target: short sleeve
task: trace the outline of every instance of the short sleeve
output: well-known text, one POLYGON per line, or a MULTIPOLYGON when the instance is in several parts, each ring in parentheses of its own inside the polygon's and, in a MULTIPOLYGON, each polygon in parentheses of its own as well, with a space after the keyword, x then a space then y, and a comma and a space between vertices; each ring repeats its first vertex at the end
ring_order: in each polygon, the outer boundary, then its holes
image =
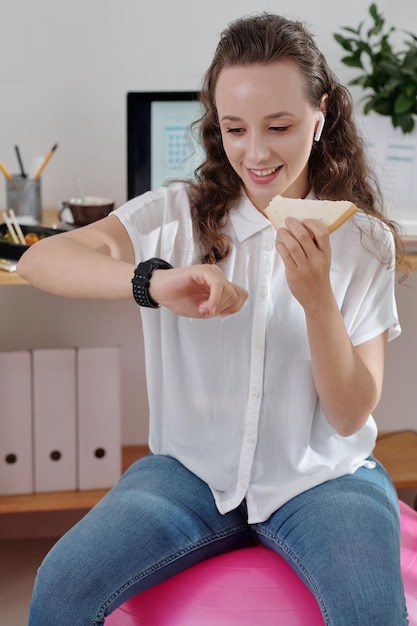
POLYGON ((371 339, 388 330, 388 341, 392 340, 400 334, 401 330, 399 322, 395 296, 395 280, 396 282, 394 240, 391 232, 383 225, 376 221, 372 222, 367 216, 361 216, 357 225, 351 224, 345 230, 341 244, 344 251, 343 257, 340 261, 340 267, 344 267, 343 286, 343 291, 338 293, 341 299, 340 306, 347 330, 353 345, 358 345, 371 339), (358 225, 360 229, 360 235, 358 235, 358 225))

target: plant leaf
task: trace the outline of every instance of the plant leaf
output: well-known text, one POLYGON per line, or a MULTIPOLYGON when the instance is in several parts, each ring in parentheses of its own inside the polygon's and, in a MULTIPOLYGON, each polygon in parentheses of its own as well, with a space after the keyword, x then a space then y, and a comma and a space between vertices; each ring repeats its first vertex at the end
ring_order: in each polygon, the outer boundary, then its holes
POLYGON ((361 23, 357 29, 353 28, 354 27, 343 26, 342 29, 343 30, 351 33, 357 35, 359 35, 363 22, 361 22, 361 23))
POLYGON ((405 91, 406 95, 412 98, 414 98, 413 99, 417 107, 417 82, 415 81, 409 81, 405 86, 405 91))
POLYGON ((374 99, 373 104, 373 109, 378 113, 382 115, 386 115, 391 116, 392 114, 392 105, 389 99, 384 97, 380 97, 382 98, 378 98, 374 99))
POLYGON ((353 47, 351 39, 344 38, 343 36, 338 34, 334 34, 334 38, 346 51, 351 52, 353 51, 353 47))
POLYGON ((400 127, 404 134, 412 132, 415 126, 415 122, 413 116, 410 114, 406 115, 393 115, 392 121, 394 127, 400 127))
POLYGON ((350 67, 354 67, 358 68, 363 69, 363 66, 361 61, 360 54, 352 54, 354 55, 347 56, 342 58, 341 60, 346 66, 350 67))
POLYGON ((375 3, 372 3, 369 8, 369 14, 372 16, 374 20, 377 20, 379 17, 377 6, 375 3))
POLYGON ((408 112, 412 110, 415 99, 406 95, 407 94, 400 93, 396 99, 394 103, 394 113, 398 114, 402 114, 408 112))
POLYGON ((365 91, 363 113, 368 113, 372 110, 382 115, 389 116, 394 126, 402 128, 403 132, 410 132, 416 126, 417 108, 417 35, 408 31, 401 30, 406 36, 400 49, 394 48, 391 41, 391 34, 397 30, 395 26, 389 27, 386 23, 384 16, 379 10, 376 3, 372 2, 368 10, 372 22, 367 31, 362 20, 357 29, 350 27, 342 27, 347 36, 339 34, 334 35, 335 39, 347 53, 341 60, 348 67, 361 69, 362 73, 349 81, 349 85, 357 85, 365 91))
POLYGON ((349 81, 349 85, 356 85, 361 87, 365 89, 368 85, 367 84, 368 79, 367 75, 361 75, 349 81))

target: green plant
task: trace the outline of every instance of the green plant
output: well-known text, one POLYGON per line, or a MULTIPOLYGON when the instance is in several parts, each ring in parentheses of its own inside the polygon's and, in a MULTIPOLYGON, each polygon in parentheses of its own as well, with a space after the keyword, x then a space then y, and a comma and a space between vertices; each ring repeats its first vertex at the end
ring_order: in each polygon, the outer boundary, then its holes
POLYGON ((358 28, 342 27, 347 36, 338 33, 334 34, 335 40, 349 53, 340 60, 347 66, 364 70, 361 74, 349 82, 350 85, 356 85, 370 91, 364 96, 364 103, 363 111, 366 115, 372 110, 382 115, 390 116, 394 127, 400 127, 404 133, 412 132, 415 125, 415 117, 417 113, 417 36, 407 31, 401 31, 407 35, 403 42, 404 48, 396 52, 391 42, 391 34, 398 29, 394 27, 385 28, 385 20, 375 4, 370 4, 369 12, 374 24, 365 32, 364 20, 359 24, 358 28))

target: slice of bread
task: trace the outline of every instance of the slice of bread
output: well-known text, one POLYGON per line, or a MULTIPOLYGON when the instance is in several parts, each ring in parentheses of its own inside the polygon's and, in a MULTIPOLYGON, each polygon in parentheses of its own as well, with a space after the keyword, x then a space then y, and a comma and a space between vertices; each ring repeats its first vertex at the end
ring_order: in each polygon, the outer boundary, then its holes
POLYGON ((344 223, 357 211, 357 207, 349 201, 338 201, 285 198, 278 195, 273 198, 264 212, 267 217, 276 229, 284 227, 286 218, 291 216, 301 221, 307 218, 317 219, 327 226, 330 234, 344 223))

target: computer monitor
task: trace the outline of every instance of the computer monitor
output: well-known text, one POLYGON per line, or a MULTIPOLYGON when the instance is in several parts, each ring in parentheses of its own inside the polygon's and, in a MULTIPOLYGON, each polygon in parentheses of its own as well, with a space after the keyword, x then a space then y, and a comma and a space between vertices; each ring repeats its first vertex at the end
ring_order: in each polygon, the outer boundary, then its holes
POLYGON ((169 180, 177 178, 191 178, 195 169, 203 161, 203 151, 192 135, 190 125, 202 115, 197 91, 176 92, 165 91, 163 92, 128 92, 127 97, 127 194, 128 200, 149 190, 154 190, 169 180))

